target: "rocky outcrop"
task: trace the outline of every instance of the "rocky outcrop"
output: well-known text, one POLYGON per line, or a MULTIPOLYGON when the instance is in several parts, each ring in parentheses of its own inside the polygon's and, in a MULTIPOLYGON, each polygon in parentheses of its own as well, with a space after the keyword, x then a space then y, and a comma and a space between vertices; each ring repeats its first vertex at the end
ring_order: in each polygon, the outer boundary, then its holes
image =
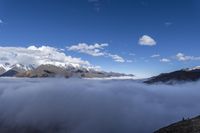
POLYGON ((6 70, 2 67, 0 67, 0 75, 6 72, 6 70))
POLYGON ((168 126, 160 129, 154 132, 155 133, 200 133, 200 116, 190 119, 184 120, 184 119, 181 121, 168 126))
MULTIPOLYGON (((7 72, 5 68, 3 72, 2 70, 2 73, 0 75, 2 77, 15 77, 17 74, 26 72, 26 71, 34 69, 33 67, 31 68, 29 68, 21 64, 14 64, 16 65, 9 66, 8 71, 7 69, 7 72)), ((5 67, 7 66, 5 65, 4 65, 5 67)))
POLYGON ((32 70, 19 73, 16 74, 16 77, 27 77, 31 78, 42 77, 55 77, 57 76, 68 77, 70 74, 63 68, 51 65, 42 65, 38 67, 37 68, 32 70))

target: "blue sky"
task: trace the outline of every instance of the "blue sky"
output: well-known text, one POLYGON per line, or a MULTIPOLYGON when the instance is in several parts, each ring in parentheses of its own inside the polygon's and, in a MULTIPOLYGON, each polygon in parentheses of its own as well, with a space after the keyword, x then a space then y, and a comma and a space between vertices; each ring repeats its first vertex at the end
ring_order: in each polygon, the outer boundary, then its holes
POLYGON ((164 72, 172 71, 178 69, 200 65, 200 47, 199 43, 200 29, 200 4, 199 0, 27 0, 0 0, 0 46, 27 47, 31 45, 40 46, 45 45, 65 49, 65 53, 74 57, 80 57, 85 60, 87 60, 92 64, 101 66, 102 70, 132 73, 142 77, 146 77, 164 72), (96 44, 108 44, 99 49, 97 48, 90 49, 89 53, 87 48, 96 44), (79 46, 79 44, 85 44, 84 50, 78 49, 68 50, 73 46, 79 46), (91 54, 91 50, 98 50, 95 52, 104 53, 101 55, 95 56, 91 54), (119 62, 112 58, 114 54, 124 59, 119 62), (150 57, 156 54, 156 57, 150 57))

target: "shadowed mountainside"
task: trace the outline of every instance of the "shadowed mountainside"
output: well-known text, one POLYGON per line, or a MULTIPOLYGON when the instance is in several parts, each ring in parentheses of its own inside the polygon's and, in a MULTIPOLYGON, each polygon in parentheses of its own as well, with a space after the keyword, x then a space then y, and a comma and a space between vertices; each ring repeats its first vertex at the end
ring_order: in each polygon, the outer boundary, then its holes
POLYGON ((196 81, 200 79, 200 69, 183 69, 181 70, 168 73, 164 73, 157 76, 151 78, 146 81, 144 81, 144 83, 151 84, 157 83, 161 83, 172 84, 178 82, 192 81, 196 81))
POLYGON ((168 126, 160 129, 154 132, 155 133, 200 133, 200 116, 190 119, 184 120, 181 121, 168 126))
POLYGON ((0 75, 4 73, 6 70, 2 67, 0 67, 0 75))

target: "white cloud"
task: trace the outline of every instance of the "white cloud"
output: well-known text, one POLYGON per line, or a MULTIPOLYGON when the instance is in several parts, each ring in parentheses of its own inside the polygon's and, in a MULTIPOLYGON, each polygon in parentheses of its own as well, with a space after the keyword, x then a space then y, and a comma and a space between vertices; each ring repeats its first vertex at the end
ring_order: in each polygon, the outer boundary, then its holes
POLYGON ((125 61, 123 58, 118 55, 114 54, 115 55, 108 53, 106 53, 107 56, 112 58, 115 62, 124 63, 125 61))
POLYGON ((156 41, 151 37, 147 35, 143 35, 139 40, 138 43, 141 45, 149 46, 153 46, 156 45, 156 41))
POLYGON ((179 53, 176 55, 176 59, 180 61, 184 61, 195 60, 200 60, 200 57, 191 56, 185 55, 183 53, 179 53))
POLYGON ((152 58, 156 58, 161 56, 159 54, 155 54, 150 57, 152 58))
POLYGON ((2 22, 4 21, 0 19, 0 24, 4 23, 2 22))
POLYGON ((80 43, 77 45, 73 45, 69 47, 66 47, 68 51, 78 51, 76 52, 87 54, 93 56, 100 56, 109 57, 113 59, 114 61, 123 63, 124 62, 126 61, 120 56, 115 54, 113 54, 103 51, 105 50, 103 49, 109 45, 105 43, 103 44, 99 44, 97 43, 93 45, 89 45, 85 43, 80 43))
POLYGON ((0 63, 7 63, 14 64, 18 63, 26 65, 34 64, 36 66, 43 64, 48 64, 57 65, 61 66, 72 65, 75 67, 86 66, 84 67, 89 67, 92 65, 87 61, 85 61, 80 58, 74 58, 70 56, 68 56, 60 50, 56 48, 47 46, 35 47, 36 46, 31 46, 27 48, 21 47, 0 47, 0 63))
POLYGON ((97 43, 93 45, 89 45, 85 43, 80 43, 77 45, 73 45, 69 47, 66 48, 70 51, 79 51, 77 52, 88 54, 94 56, 103 56, 105 53, 101 51, 105 48, 103 47, 107 47, 109 45, 107 44, 97 44, 97 43))
POLYGON ((171 62, 171 60, 166 58, 163 58, 159 61, 162 62, 171 62))

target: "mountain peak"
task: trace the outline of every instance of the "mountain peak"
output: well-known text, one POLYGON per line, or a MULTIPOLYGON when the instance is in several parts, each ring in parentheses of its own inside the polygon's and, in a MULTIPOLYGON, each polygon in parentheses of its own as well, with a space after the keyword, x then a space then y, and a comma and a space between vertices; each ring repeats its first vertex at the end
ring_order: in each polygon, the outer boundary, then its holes
POLYGON ((200 79, 200 66, 197 66, 192 68, 182 69, 180 70, 167 73, 164 73, 157 76, 155 76, 151 78, 144 82, 150 84, 157 83, 162 82, 160 83, 173 84, 179 82, 192 81, 196 81, 200 79))

